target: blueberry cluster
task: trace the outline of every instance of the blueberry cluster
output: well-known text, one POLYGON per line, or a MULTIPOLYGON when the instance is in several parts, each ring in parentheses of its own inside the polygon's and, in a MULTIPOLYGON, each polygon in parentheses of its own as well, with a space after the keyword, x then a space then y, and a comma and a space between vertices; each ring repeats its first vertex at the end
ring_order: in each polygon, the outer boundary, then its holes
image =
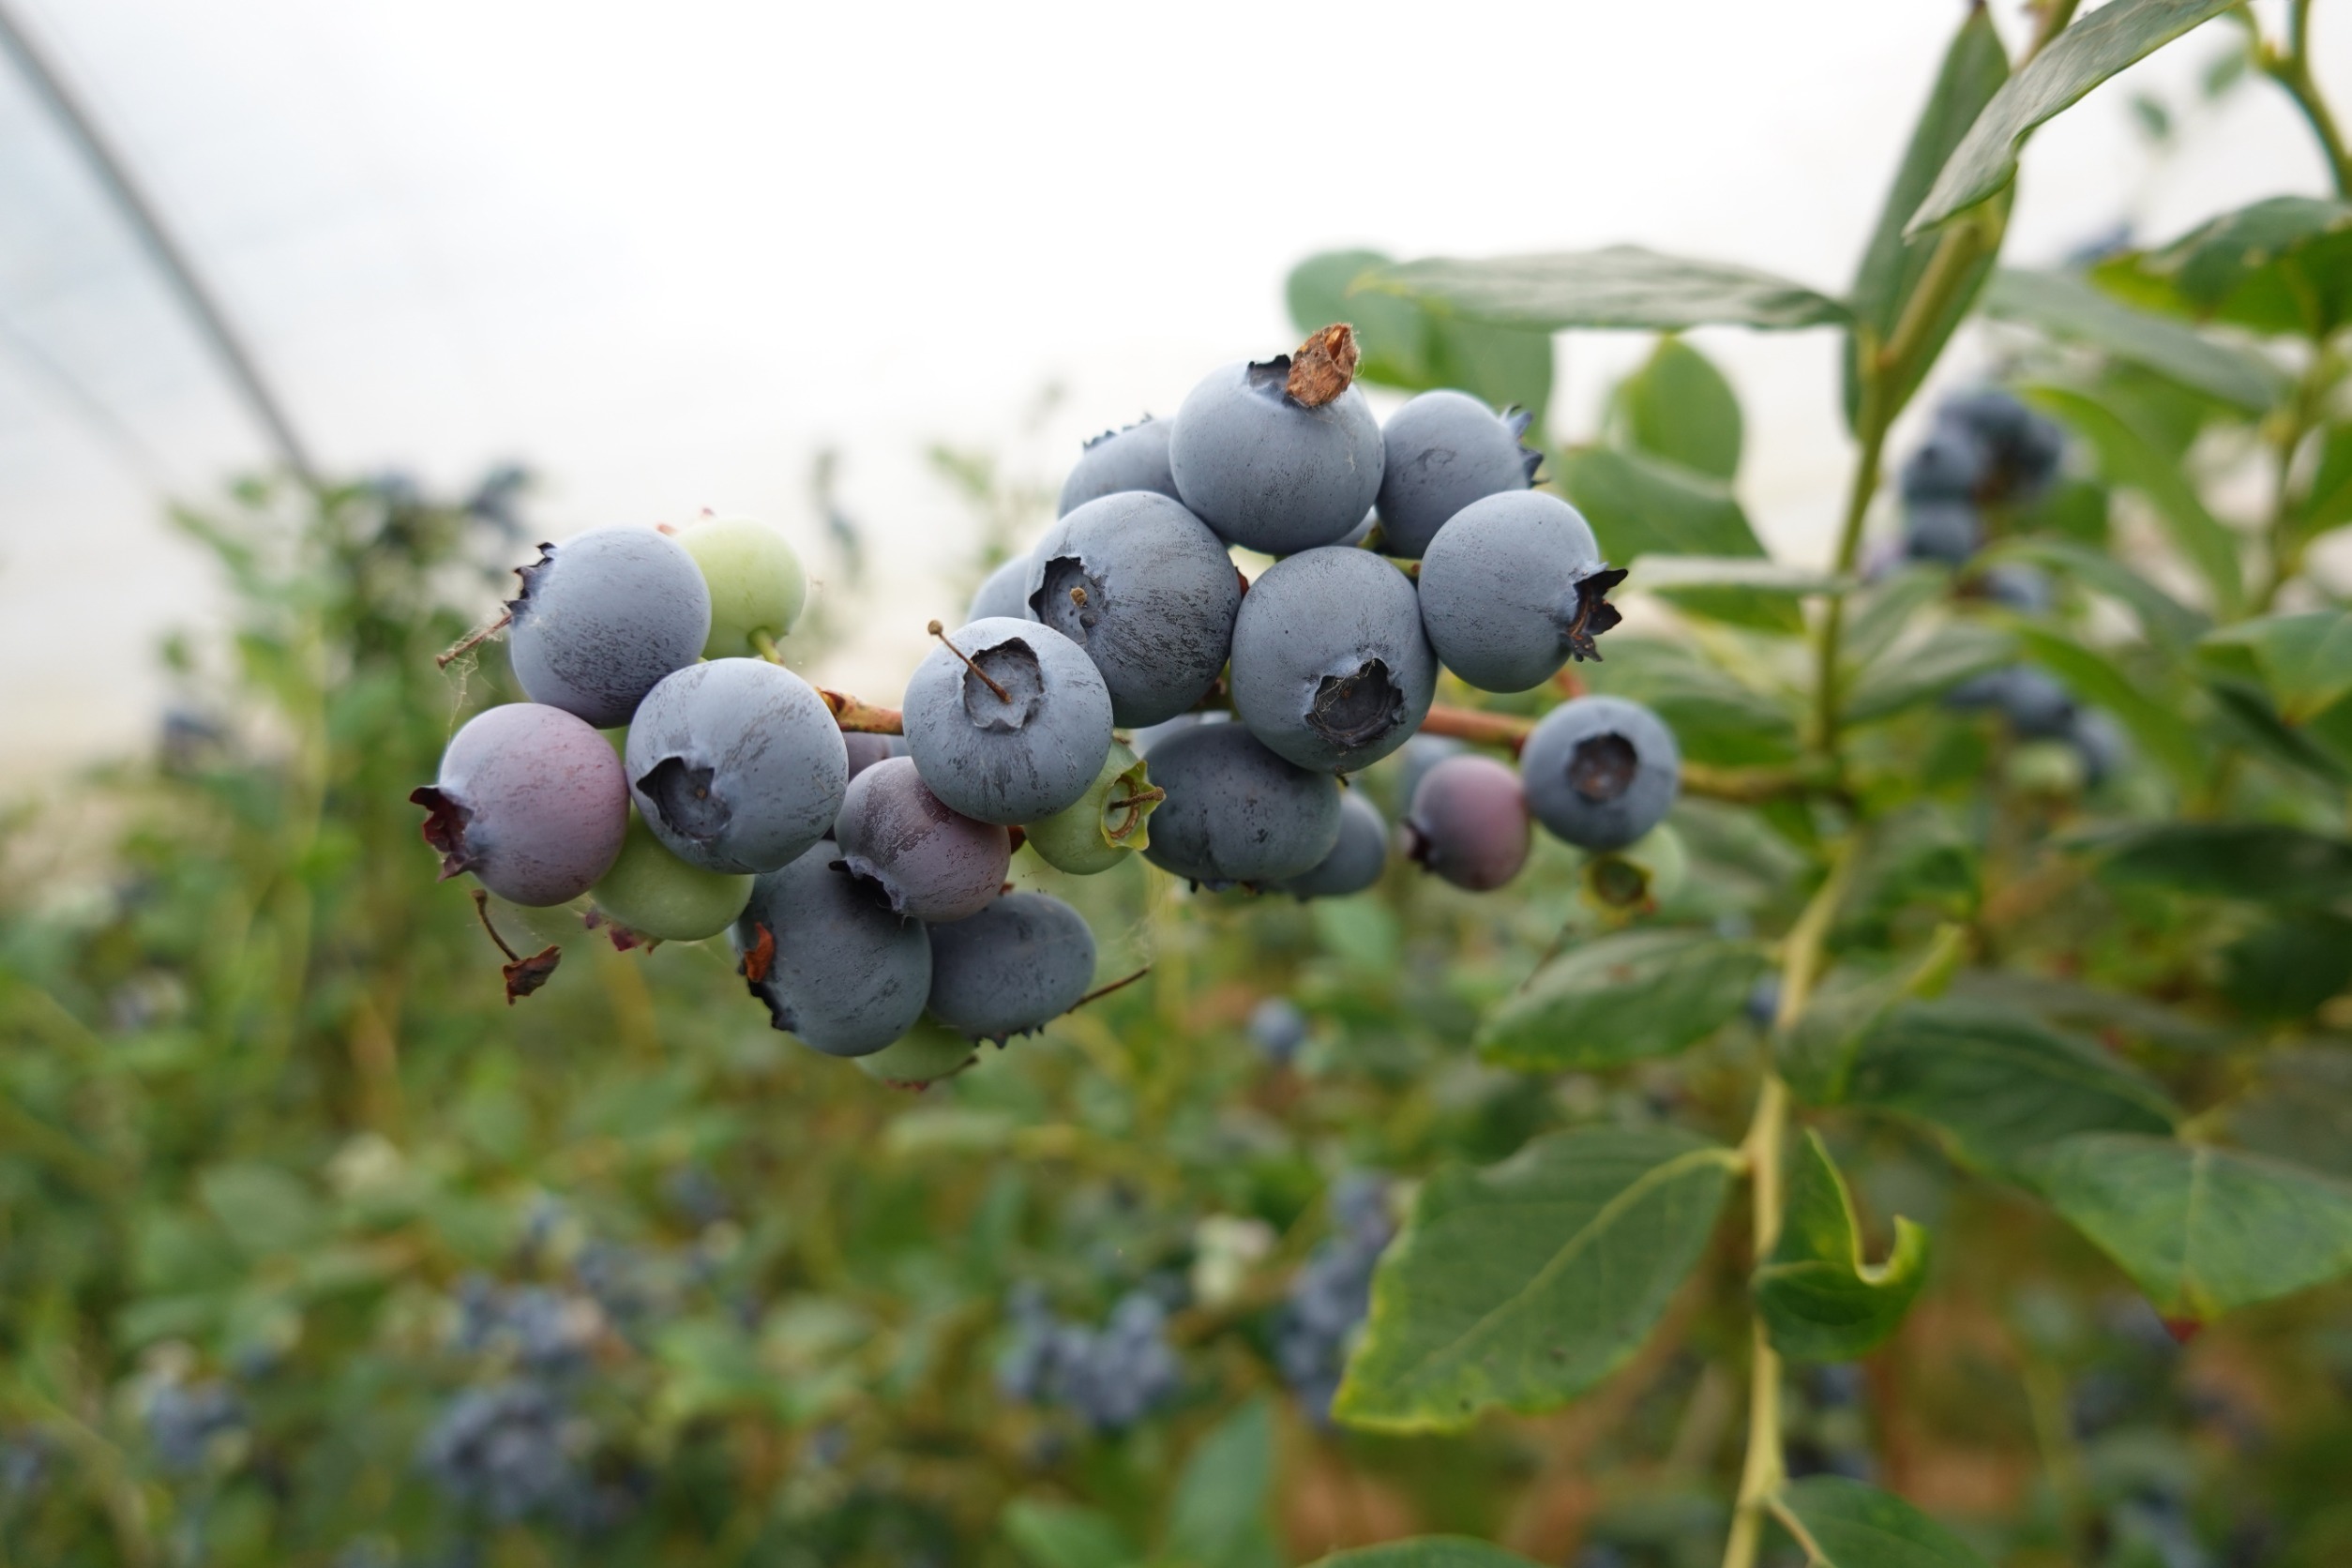
POLYGON ((147 1437, 163 1470, 188 1474, 204 1469, 220 1442, 245 1430, 248 1424, 247 1407, 234 1389, 219 1380, 187 1382, 175 1380, 161 1382, 148 1395, 143 1412, 147 1437))
POLYGON ((520 1379, 461 1391, 427 1433, 418 1452, 418 1466, 449 1500, 503 1523, 554 1511, 580 1485, 565 1405, 551 1388, 535 1379, 520 1379))
MULTIPOLYGON (((822 1054, 863 1058, 885 1080, 921 1085, 970 1063, 972 1044, 1033 1032, 1087 997, 1097 957, 1093 935, 1067 903, 1005 882, 1018 847, 1068 874, 1096 874, 1136 853, 1193 884, 1336 897, 1372 886, 1388 863, 1391 824, 1341 778, 1406 746, 1428 718, 1441 666, 1473 686, 1506 693, 1541 686, 1619 621, 1606 595, 1621 580, 1574 506, 1539 490, 1524 417, 1447 390, 1413 398, 1381 429, 1355 386, 1352 329, 1336 324, 1289 355, 1221 368, 1197 385, 1172 421, 1148 420, 1089 444, 1063 491, 1063 514, 1033 550, 1003 567, 912 673, 897 716, 811 686, 775 660, 806 602, 805 574, 779 536, 748 521, 707 518, 680 531, 609 528, 540 548, 505 617, 510 664, 527 701, 485 711, 451 739, 434 783, 415 792, 445 877, 465 873, 524 912, 580 901, 621 946, 728 934, 744 978, 775 1024, 822 1054), (1230 553, 1238 548, 1279 556, 1251 582, 1230 553)), ((1630 845, 1661 821, 1679 790, 1680 755, 1667 729, 1638 704, 1596 696, 1556 708, 1526 742, 1522 768, 1464 752, 1429 766, 1410 792, 1402 833, 1409 857, 1456 886, 1483 892, 1507 883, 1529 858, 1532 823, 1596 852, 1630 845)), ((561 944, 506 966, 510 996, 527 994, 553 972, 561 944)))
POLYGON ((998 1365, 998 1388, 1008 1399, 1065 1409, 1100 1433, 1125 1431, 1173 1398, 1182 1386, 1182 1364, 1167 1337, 1167 1308, 1158 1296, 1141 1289, 1122 1296, 1099 1329, 1058 1319, 1039 1289, 1025 1288, 1016 1292, 1009 1305, 1016 1337, 998 1365))
POLYGON ((456 1318, 449 1339, 453 1348, 464 1353, 498 1358, 535 1375, 554 1376, 584 1370, 607 1319, 596 1300, 537 1285, 501 1288, 481 1274, 469 1274, 459 1284, 456 1318))
POLYGON ((2064 445, 2058 427, 2001 388, 1985 388, 1948 398, 1938 408, 1930 432, 1901 466, 1900 488, 1904 506, 1903 549, 1907 559, 1963 566, 1986 541, 1986 511, 2027 505, 2045 492, 2057 475, 2064 445))
POLYGON ((1351 1338, 1368 1313, 1373 1271, 1395 1229, 1388 1213, 1386 1184, 1370 1177, 1353 1177, 1340 1183, 1333 1191, 1334 1235, 1320 1243, 1294 1278, 1275 1327, 1275 1358, 1282 1374, 1304 1407, 1318 1422, 1328 1423, 1331 1402, 1337 1390, 1351 1338))

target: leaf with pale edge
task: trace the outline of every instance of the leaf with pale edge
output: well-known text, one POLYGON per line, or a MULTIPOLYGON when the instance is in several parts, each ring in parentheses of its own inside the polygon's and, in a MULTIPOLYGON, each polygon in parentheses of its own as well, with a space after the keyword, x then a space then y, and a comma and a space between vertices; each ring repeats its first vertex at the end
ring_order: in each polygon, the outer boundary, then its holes
POLYGON ((1511 1159, 1485 1170, 1444 1168, 1423 1186, 1406 1229, 1384 1255, 1374 1279, 1370 1314, 1334 1403, 1334 1416, 1351 1426, 1395 1431, 1460 1429, 1489 1407, 1531 1413, 1557 1408, 1617 1370, 1648 1335, 1704 1250, 1740 1157, 1736 1152, 1676 1129, 1587 1128, 1536 1138, 1511 1159))
POLYGON ((1772 1500, 1774 1509, 1799 1536, 1811 1560, 1809 1568, 1985 1568, 1983 1560, 1955 1533, 1894 1496, 1837 1476, 1814 1476, 1784 1485, 1772 1500))
POLYGON ((2093 1135, 2067 1139, 2043 1152, 2028 1168, 2033 1183, 2049 1203, 2128 1273, 2161 1314, 2176 1319, 2207 1320, 2233 1308, 2283 1296, 2352 1272, 2352 1185, 2255 1156, 2155 1138, 2093 1135))
POLYGON ((1479 1046, 1487 1059, 1526 1070, 1551 1071, 1605 1067, 1676 1052, 1710 1035, 1738 1013, 1765 961, 1758 952, 1702 931, 1639 930, 1612 935, 1578 945, 1540 972, 1530 986, 1497 1011, 1479 1032, 1479 1046))
POLYGON ((2075 102, 2104 81, 2206 21, 2228 9, 2240 0, 2115 0, 2076 21, 1999 88, 1944 166, 1905 233, 1917 234, 1993 195, 2013 177, 2020 147, 2031 131, 2075 102))
POLYGON ((1964 1163, 1998 1173, 2013 1173, 2034 1153, 2068 1136, 2099 1130, 2166 1135, 2178 1113, 2155 1083, 2102 1048, 2046 1029, 2027 1016, 1979 1003, 1948 1000, 1899 1007, 1865 1037, 1856 1056, 1848 1083, 1848 1102, 1905 1115, 1936 1130, 1964 1163))
POLYGON ((1844 305, 1799 283, 1739 265, 1665 255, 1636 246, 1618 246, 1596 250, 1513 256, 1482 260, 1427 259, 1377 270, 1357 282, 1357 290, 1384 292, 1415 299, 1436 310, 1503 325, 1549 331, 1583 327, 1679 330, 1708 324, 1733 324, 1772 331, 1843 324, 1850 318, 1844 305))
POLYGON ((1894 1218, 1895 1240, 1886 1261, 1873 1265, 1863 1259, 1862 1236, 1849 1192, 1818 1135, 1808 1131, 1794 1153, 1782 1231, 1771 1259, 1756 1270, 1751 1287, 1774 1348, 1792 1360, 1828 1362, 1854 1360, 1885 1339, 1899 1324, 1924 1280, 1928 1251, 1928 1232, 1906 1218, 1894 1218))

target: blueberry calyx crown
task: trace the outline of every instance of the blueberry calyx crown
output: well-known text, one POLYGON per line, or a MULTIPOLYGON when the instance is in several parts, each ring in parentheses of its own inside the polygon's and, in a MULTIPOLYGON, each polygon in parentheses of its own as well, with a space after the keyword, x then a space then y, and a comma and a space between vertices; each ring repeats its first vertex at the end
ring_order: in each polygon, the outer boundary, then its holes
POLYGON ((1621 735, 1611 731, 1589 736, 1576 744, 1566 769, 1568 782, 1583 799, 1599 805, 1621 798, 1631 787, 1641 767, 1636 747, 1621 735))
POLYGON ((1153 422, 1153 416, 1147 413, 1135 423, 1113 430, 1107 430, 1096 435, 1083 440, 1082 450, 1090 450, 1130 431, 1153 422))
POLYGON ((424 786, 412 791, 410 801, 425 807, 428 814, 421 830, 425 843, 442 853, 442 866, 438 880, 447 881, 474 867, 478 858, 467 846, 466 831, 471 816, 470 810, 435 787, 424 786))
POLYGON ((1621 624, 1622 614, 1606 599, 1606 595, 1629 576, 1626 569, 1611 569, 1605 564, 1575 583, 1575 606, 1561 632, 1561 642, 1575 660, 1602 662, 1594 639, 1621 624))
POLYGON ((1521 447, 1519 458, 1530 488, 1542 481, 1540 472, 1544 458, 1542 450, 1525 446, 1525 437, 1532 422, 1532 412, 1514 403, 1506 407, 1501 415, 1502 422, 1521 447))
POLYGON ((1315 331, 1295 352, 1248 365, 1245 373, 1248 384, 1256 390, 1270 391, 1279 385, 1286 400, 1303 409, 1317 409, 1338 399, 1352 384, 1361 354, 1350 324, 1337 323, 1315 331))
POLYGON ((536 576, 552 564, 558 547, 551 541, 541 541, 535 547, 540 552, 538 560, 512 568, 520 582, 516 597, 506 602, 505 609, 509 617, 520 617, 530 604, 536 576))
POLYGON ((1406 698, 1393 679, 1385 659, 1368 658, 1350 672, 1321 676, 1304 722, 1327 741, 1352 750, 1377 742, 1405 718, 1406 698))

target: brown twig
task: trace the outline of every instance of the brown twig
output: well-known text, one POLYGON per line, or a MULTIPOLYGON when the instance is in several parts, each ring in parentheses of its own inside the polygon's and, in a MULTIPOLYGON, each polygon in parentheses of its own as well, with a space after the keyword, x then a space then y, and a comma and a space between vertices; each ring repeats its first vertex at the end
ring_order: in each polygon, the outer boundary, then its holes
POLYGON ((505 610, 493 620, 464 637, 436 657, 436 668, 445 669, 453 660, 475 648, 509 626, 512 616, 511 608, 505 610))
POLYGON ((1067 1011, 1074 1011, 1138 981, 1150 973, 1152 966, 1148 965, 1118 980, 1109 983, 1087 993, 1072 1005, 1067 1011))

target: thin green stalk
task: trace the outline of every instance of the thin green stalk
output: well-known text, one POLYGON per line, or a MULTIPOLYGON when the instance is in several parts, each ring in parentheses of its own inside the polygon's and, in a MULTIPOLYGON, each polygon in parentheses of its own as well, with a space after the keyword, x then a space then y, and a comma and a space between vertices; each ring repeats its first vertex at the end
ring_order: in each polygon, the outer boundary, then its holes
MULTIPOLYGON (((1735 1515, 1723 1560, 1724 1568, 1755 1568, 1765 1515, 1787 1476, 1780 1409, 1782 1364, 1760 1317, 1753 1321, 1748 1436, 1735 1515)), ((1826 962, 1826 941, 1859 859, 1850 837, 1833 848, 1829 871, 1783 942, 1781 989, 1772 1030, 1777 1041, 1802 1018, 1826 962)), ((1776 1245, 1786 1214, 1783 1162, 1790 1108, 1788 1087, 1768 1061, 1751 1125, 1741 1145, 1750 1184, 1754 1261, 1761 1266, 1776 1245)))
POLYGON ((2284 49, 2258 44, 2254 57, 2257 68, 2288 93, 2308 123, 2327 160, 2338 196, 2352 199, 2352 157, 2312 69, 2308 42, 2310 0, 2291 0, 2284 49))

